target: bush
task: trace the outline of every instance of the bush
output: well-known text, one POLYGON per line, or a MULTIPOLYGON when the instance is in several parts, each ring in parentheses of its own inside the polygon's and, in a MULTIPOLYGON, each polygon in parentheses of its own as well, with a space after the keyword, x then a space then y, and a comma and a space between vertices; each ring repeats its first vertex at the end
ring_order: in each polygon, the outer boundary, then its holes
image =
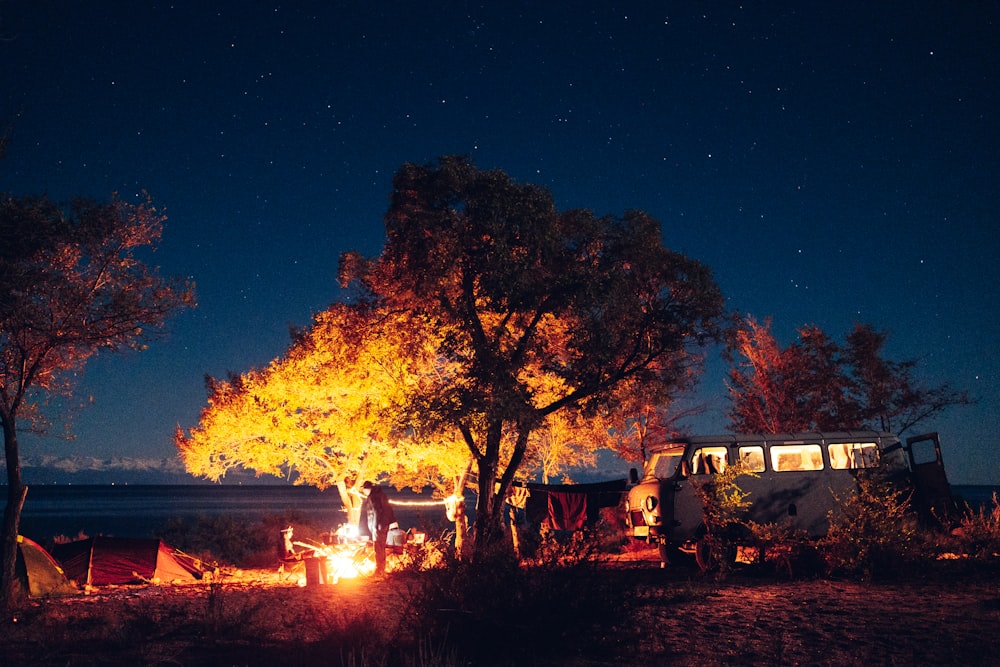
POLYGON ((921 555, 918 519, 911 506, 909 494, 876 475, 859 470, 857 492, 845 497, 835 497, 837 507, 829 512, 830 529, 827 535, 819 543, 829 573, 861 577, 867 579, 886 578, 898 573, 901 567, 913 564, 921 555))
POLYGON ((437 647, 469 664, 533 664, 542 661, 568 658, 566 646, 579 654, 594 657, 616 621, 628 615, 633 597, 579 550, 579 542, 572 540, 562 547, 550 542, 536 554, 536 561, 529 565, 520 565, 508 548, 499 548, 494 552, 478 555, 475 562, 451 559, 442 567, 426 571, 421 576, 421 584, 406 593, 403 626, 410 628, 423 645, 437 647))
POLYGON ((786 575, 790 578, 813 575, 821 571, 816 545, 806 531, 786 523, 770 523, 762 524, 750 521, 747 526, 752 536, 757 564, 774 572, 786 575))
POLYGON ((959 526, 951 533, 955 544, 954 550, 976 560, 985 560, 1000 557, 1000 502, 996 493, 992 494, 992 507, 984 506, 974 509, 966 504, 966 510, 959 521, 959 526))
POLYGON ((756 476, 752 473, 745 472, 741 465, 733 464, 718 474, 710 476, 703 481, 692 478, 692 485, 703 506, 703 520, 705 533, 700 539, 697 546, 696 557, 699 568, 703 571, 713 571, 724 577, 731 569, 735 561, 738 546, 746 541, 751 532, 746 519, 746 514, 751 504, 748 493, 744 492, 737 482, 739 476, 744 475, 756 476))

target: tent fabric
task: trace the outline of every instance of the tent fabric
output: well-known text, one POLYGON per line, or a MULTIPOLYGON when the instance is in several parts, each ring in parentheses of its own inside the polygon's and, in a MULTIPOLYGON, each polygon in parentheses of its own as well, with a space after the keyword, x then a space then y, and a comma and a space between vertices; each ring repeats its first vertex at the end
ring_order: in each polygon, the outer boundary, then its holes
POLYGON ((53 552, 64 568, 68 577, 81 585, 101 586, 156 581, 160 582, 193 581, 201 578, 201 571, 174 548, 157 539, 120 538, 100 536, 56 546, 53 552))
POLYGON ((36 598, 77 593, 77 589, 73 586, 66 576, 63 570, 52 556, 42 546, 27 538, 18 534, 18 547, 15 571, 22 584, 28 592, 29 597, 36 598))

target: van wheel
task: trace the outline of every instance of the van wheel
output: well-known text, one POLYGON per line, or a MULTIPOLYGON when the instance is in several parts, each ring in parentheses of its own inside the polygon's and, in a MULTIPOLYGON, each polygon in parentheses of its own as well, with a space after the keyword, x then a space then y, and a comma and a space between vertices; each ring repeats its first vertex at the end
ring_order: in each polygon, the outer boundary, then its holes
POLYGON ((695 559, 698 566, 702 572, 713 571, 718 564, 714 553, 710 538, 706 536, 698 540, 695 547, 695 559))
POLYGON ((670 543, 661 543, 659 546, 659 557, 661 562, 673 566, 690 566, 695 561, 691 554, 682 550, 678 545, 670 543))
POLYGON ((736 561, 736 547, 730 544, 724 544, 706 534, 697 541, 695 548, 695 560, 701 572, 708 572, 718 570, 724 561, 728 565, 736 561))

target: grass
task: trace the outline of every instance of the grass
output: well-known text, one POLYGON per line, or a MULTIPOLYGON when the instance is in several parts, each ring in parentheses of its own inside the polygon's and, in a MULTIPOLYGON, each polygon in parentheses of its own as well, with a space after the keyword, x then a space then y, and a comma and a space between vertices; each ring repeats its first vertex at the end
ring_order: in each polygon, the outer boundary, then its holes
MULTIPOLYGON (((791 565, 793 550, 802 550, 801 534, 758 526, 772 560, 736 566, 726 582, 691 567, 660 570, 653 561, 608 562, 609 555, 638 549, 614 535, 539 535, 530 558, 519 561, 502 549, 474 563, 457 560, 447 544, 434 541, 403 559, 405 566, 383 583, 341 584, 329 591, 276 585, 260 588, 216 582, 177 589, 129 586, 98 596, 30 603, 14 617, 0 619, 0 653, 7 664, 66 665, 130 664, 173 665, 432 665, 615 664, 655 659, 690 662, 693 638, 700 633, 713 637, 718 652, 700 664, 752 657, 757 664, 780 664, 801 659, 815 632, 842 633, 837 616, 825 617, 824 628, 803 627, 799 616, 774 617, 767 587, 789 585, 806 572, 791 565), (760 601, 751 617, 735 615, 721 599, 732 600, 733 587, 760 601), (713 610, 698 623, 684 621, 693 608, 713 610), (681 635, 663 634, 658 628, 683 624, 681 635)), ((885 560, 904 556, 909 565, 896 575, 921 583, 940 581, 944 591, 956 582, 994 580, 1000 570, 1000 505, 968 511, 954 531, 930 531, 907 523, 901 532, 893 517, 902 510, 898 498, 873 488, 871 493, 846 506, 831 541, 810 545, 810 552, 829 565, 832 552, 841 555, 838 568, 804 575, 810 580, 831 575, 839 580, 876 580, 885 560)), ((211 539, 249 563, 267 559, 274 545, 266 539, 287 517, 255 527, 259 552, 225 545, 248 537, 248 530, 213 524, 187 532, 185 550, 206 553, 211 539)), ((875 661, 892 647, 868 645, 863 654, 875 661)), ((802 606, 812 613, 830 602, 825 593, 802 606)), ((993 599, 979 602, 983 613, 994 618, 1000 601, 993 599)), ((817 647, 814 658, 828 657, 817 647)))
MULTIPOLYGON (((64 665, 132 664, 235 665, 487 665, 640 664, 673 659, 679 664, 716 664, 751 657, 756 664, 781 664, 802 660, 801 652, 824 659, 832 648, 823 638, 831 634, 840 646, 853 646, 843 634, 853 627, 862 632, 867 621, 848 605, 879 596, 877 585, 818 582, 802 584, 760 575, 753 566, 738 567, 724 583, 693 568, 660 570, 653 561, 625 566, 595 560, 513 563, 500 556, 478 566, 453 560, 426 571, 403 571, 384 581, 311 588, 214 584, 179 587, 125 587, 91 596, 30 604, 14 619, 0 619, 0 653, 7 664, 64 665), (801 588, 809 591, 782 611, 775 611, 801 588), (856 591, 839 601, 838 590, 856 591), (714 649, 711 658, 698 652, 708 647, 714 649)), ((916 605, 923 614, 928 590, 953 591, 957 582, 995 581, 1000 565, 967 559, 933 562, 934 569, 914 579, 916 605)), ((950 616, 961 608, 962 624, 975 629, 975 614, 992 619, 1000 605, 994 596, 948 608, 938 599, 932 608, 950 616)), ((876 662, 887 646, 863 648, 876 662)), ((869 622, 884 623, 882 607, 869 622)), ((893 582, 892 591, 907 588, 893 582)))

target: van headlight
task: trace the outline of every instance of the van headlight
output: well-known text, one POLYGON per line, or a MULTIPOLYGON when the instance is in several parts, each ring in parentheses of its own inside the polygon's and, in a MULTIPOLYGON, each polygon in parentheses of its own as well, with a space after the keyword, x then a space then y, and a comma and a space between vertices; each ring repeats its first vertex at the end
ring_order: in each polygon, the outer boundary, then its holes
POLYGON ((646 511, 651 512, 657 507, 658 502, 656 496, 647 496, 644 503, 646 511))

